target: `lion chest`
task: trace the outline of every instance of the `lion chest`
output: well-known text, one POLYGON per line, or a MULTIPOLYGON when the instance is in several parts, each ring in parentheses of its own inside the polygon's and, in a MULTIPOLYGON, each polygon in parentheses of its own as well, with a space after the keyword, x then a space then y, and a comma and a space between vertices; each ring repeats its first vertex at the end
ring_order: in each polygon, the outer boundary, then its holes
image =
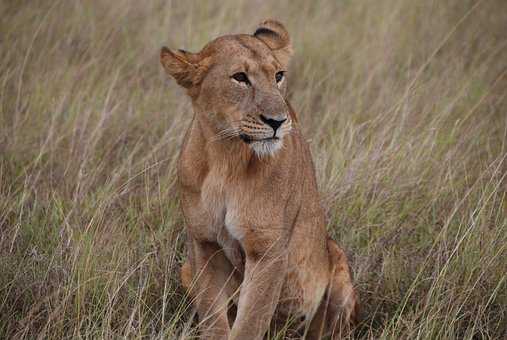
POLYGON ((238 188, 227 181, 222 177, 212 173, 204 180, 201 192, 201 202, 202 206, 207 212, 210 217, 211 222, 211 226, 217 234, 217 240, 221 243, 221 239, 224 238, 224 233, 238 241, 243 238, 243 232, 240 226, 241 216, 241 205, 235 192, 238 188))

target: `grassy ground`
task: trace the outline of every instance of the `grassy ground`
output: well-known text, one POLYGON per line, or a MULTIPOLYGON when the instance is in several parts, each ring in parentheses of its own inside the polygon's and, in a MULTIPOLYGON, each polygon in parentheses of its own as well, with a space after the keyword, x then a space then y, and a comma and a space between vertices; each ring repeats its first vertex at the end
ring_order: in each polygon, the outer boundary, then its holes
POLYGON ((175 163, 182 135, 191 118, 192 110, 182 91, 162 71, 157 57, 161 45, 196 50, 211 38, 228 32, 251 32, 262 19, 273 17, 287 23, 296 51, 289 76, 291 102, 300 114, 302 127, 311 142, 330 233, 348 250, 363 306, 363 321, 353 334, 356 339, 500 339, 507 338, 507 2, 500 0, 436 0, 286 1, 271 2, 249 1, 205 2, 189 1, 3 1, 0 9, 0 338, 191 338, 196 332, 189 320, 190 308, 177 279, 178 264, 184 259, 182 223, 175 186, 175 163))

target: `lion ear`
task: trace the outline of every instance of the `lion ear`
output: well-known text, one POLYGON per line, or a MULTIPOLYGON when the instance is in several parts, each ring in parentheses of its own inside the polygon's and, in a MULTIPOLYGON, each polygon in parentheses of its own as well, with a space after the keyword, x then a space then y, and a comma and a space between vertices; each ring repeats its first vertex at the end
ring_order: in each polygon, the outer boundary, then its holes
POLYGON ((267 20, 262 22, 256 30, 253 35, 257 38, 264 42, 273 52, 276 58, 286 67, 287 67, 293 52, 288 32, 283 24, 275 20, 267 20))
POLYGON ((199 54, 187 52, 183 50, 179 50, 174 52, 166 47, 162 47, 160 54, 160 61, 166 72, 174 78, 178 84, 187 89, 199 83, 202 73, 202 66, 199 64, 201 60, 199 54))

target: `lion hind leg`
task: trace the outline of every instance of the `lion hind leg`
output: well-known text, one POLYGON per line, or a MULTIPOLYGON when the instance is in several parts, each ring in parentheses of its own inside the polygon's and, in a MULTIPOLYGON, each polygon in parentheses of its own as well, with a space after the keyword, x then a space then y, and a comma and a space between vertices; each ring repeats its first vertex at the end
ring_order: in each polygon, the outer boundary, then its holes
POLYGON ((351 274, 346 256, 343 251, 333 240, 329 239, 327 243, 330 260, 330 279, 327 290, 309 326, 307 339, 321 339, 324 335, 329 336, 333 339, 338 339, 349 332, 351 325, 355 324, 358 320, 358 298, 353 286, 351 274))
POLYGON ((326 330, 332 334, 332 338, 339 338, 341 334, 348 331, 351 325, 357 323, 359 315, 359 301, 352 282, 352 278, 347 258, 344 252, 333 240, 328 239, 328 249, 331 262, 331 276, 327 294, 326 330))
POLYGON ((193 278, 191 266, 189 261, 187 260, 182 266, 180 269, 180 278, 182 285, 187 292, 189 291, 193 278))

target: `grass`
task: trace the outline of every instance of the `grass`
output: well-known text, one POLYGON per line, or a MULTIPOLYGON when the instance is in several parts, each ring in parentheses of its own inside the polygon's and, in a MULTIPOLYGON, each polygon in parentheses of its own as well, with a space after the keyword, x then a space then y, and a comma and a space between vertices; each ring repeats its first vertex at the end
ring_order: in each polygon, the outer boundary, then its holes
POLYGON ((175 185, 175 165, 182 136, 193 114, 183 91, 163 73, 157 59, 160 46, 197 50, 217 35, 234 32, 252 32, 259 21, 272 16, 286 23, 296 51, 289 74, 290 100, 299 113, 301 125, 311 144, 330 233, 349 253, 363 307, 363 320, 352 336, 357 339, 501 339, 507 337, 507 37, 507 4, 500 0, 480 1, 450 0, 446 1, 404 0, 239 2, 97 1, 0 1, 0 52, 0 338, 195 338, 196 330, 191 321, 191 308, 178 281, 178 265, 184 260, 183 227, 175 185))

